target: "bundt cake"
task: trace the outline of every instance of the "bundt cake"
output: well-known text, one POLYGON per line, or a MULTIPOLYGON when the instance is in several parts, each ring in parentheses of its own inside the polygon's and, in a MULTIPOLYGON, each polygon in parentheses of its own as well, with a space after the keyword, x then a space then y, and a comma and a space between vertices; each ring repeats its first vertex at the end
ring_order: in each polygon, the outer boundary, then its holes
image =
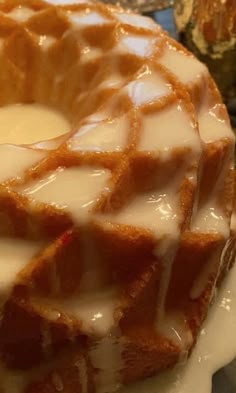
POLYGON ((0 144, 0 284, 1 317, 0 322, 0 393, 110 393, 122 386, 173 367, 190 354, 217 287, 235 258, 235 221, 232 217, 234 189, 234 138, 226 110, 217 89, 206 68, 150 19, 125 11, 121 8, 87 0, 1 0, 0 8, 0 106, 7 107, 22 104, 42 105, 60 112, 70 123, 70 130, 53 139, 41 140, 37 133, 32 144, 7 144, 7 129, 2 130, 5 142, 0 144))

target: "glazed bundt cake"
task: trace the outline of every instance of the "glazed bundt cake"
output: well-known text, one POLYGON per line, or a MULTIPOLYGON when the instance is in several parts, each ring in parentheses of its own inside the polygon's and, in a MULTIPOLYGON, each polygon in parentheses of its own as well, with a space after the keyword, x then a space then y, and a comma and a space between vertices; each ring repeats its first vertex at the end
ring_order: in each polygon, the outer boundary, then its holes
POLYGON ((171 368, 190 354, 217 287, 232 263, 235 255, 235 228, 232 216, 234 188, 234 138, 226 111, 217 89, 206 68, 150 19, 131 13, 120 8, 86 0, 2 0, 0 6, 0 106, 35 103, 57 110, 70 121, 70 131, 56 138, 27 145, 0 144, 0 197, 0 290, 1 298, 0 341, 0 391, 4 393, 111 393, 121 386, 171 368))

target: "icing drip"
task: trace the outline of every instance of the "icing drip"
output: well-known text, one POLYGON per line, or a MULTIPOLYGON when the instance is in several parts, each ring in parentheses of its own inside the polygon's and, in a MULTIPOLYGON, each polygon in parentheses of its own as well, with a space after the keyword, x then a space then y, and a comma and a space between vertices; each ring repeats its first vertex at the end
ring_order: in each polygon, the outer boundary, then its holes
POLYGON ((214 187, 208 190, 207 201, 199 206, 198 209, 193 216, 192 219, 191 229, 195 232, 208 233, 217 233, 221 235, 226 239, 229 237, 230 229, 230 219, 227 215, 227 213, 231 215, 232 210, 232 206, 233 200, 222 206, 221 199, 222 192, 227 192, 225 189, 225 181, 229 174, 229 163, 232 158, 229 153, 227 158, 225 158, 224 163, 220 166, 222 166, 220 174, 215 182, 214 187))
POLYGON ((103 290, 98 292, 80 293, 68 299, 50 299, 45 301, 50 307, 55 309, 81 321, 81 330, 87 334, 98 337, 103 337, 109 333, 114 324, 114 316, 115 310, 118 304, 118 295, 115 289, 103 290))
MULTIPOLYGON (((171 277, 173 263, 177 250, 177 235, 179 232, 176 233, 176 239, 172 238, 166 240, 166 238, 162 243, 161 247, 156 247, 156 250, 154 250, 154 254, 158 257, 162 257, 161 262, 162 260, 162 273, 159 290, 158 292, 157 303, 158 306, 156 316, 156 323, 157 329, 163 330, 166 324, 166 328, 165 329, 168 334, 172 333, 171 336, 173 336, 173 330, 167 328, 167 322, 168 320, 166 314, 165 307, 165 303, 166 297, 168 290, 171 277)), ((180 332, 179 334, 180 338, 182 335, 180 332)), ((177 336, 178 332, 175 332, 177 336)))
POLYGON ((166 372, 159 376, 123 389, 118 393, 144 393, 148 392, 153 393, 211 393, 211 376, 218 370, 233 360, 236 355, 235 326, 236 324, 236 289, 235 285, 236 275, 236 265, 229 275, 209 313, 209 315, 204 325, 193 352, 188 362, 181 365, 176 366, 174 370, 166 372))
POLYGON ((27 241, 23 240, 14 239, 0 238, 0 305, 4 303, 11 290, 14 283, 17 275, 30 261, 33 257, 40 249, 41 244, 34 242, 27 241))
MULTIPOLYGON (((224 366, 232 360, 236 354, 235 332, 236 316, 236 290, 235 286, 236 272, 236 266, 235 266, 226 281, 223 287, 218 295, 215 303, 210 311, 209 317, 205 323, 195 348, 190 358, 186 364, 178 366, 173 370, 140 383, 132 385, 121 390, 120 393, 146 393, 147 391, 151 393, 200 393, 210 393, 211 389, 211 375, 220 368, 224 366), (216 341, 219 344, 215 345, 216 341)), ((23 393, 23 388, 27 385, 30 378, 28 373, 19 373, 7 370, 0 364, 0 387, 4 393, 23 393)), ((84 369, 85 364, 81 360, 75 364, 84 378, 79 379, 84 382, 84 387, 80 393, 86 393, 87 383, 87 373, 84 369)), ((103 356, 101 360, 104 362, 108 359, 114 363, 114 359, 110 354, 107 358, 103 356)), ((95 363, 100 365, 99 353, 95 353, 95 363)), ((121 348, 118 353, 122 353, 121 348)), ((116 358, 119 364, 120 360, 116 358)), ((116 369, 120 367, 116 365, 116 369)))
POLYGON ((119 343, 115 335, 110 334, 93 344, 90 350, 90 357, 93 367, 98 370, 95 376, 96 393, 111 393, 116 391, 121 385, 122 356, 122 350, 120 340, 119 343))
POLYGON ((75 365, 77 368, 79 376, 80 385, 81 389, 81 393, 87 393, 88 391, 88 381, 87 366, 86 362, 84 358, 81 358, 77 363, 76 361, 75 365))
POLYGON ((116 222, 122 224, 141 227, 154 232, 158 235, 158 239, 164 238, 166 236, 170 236, 171 239, 177 239, 179 231, 178 229, 179 219, 178 209, 179 211, 178 202, 178 186, 171 187, 162 190, 145 193, 137 196, 126 206, 119 212, 111 218, 112 222, 116 222))
MULTIPOLYGON (((220 368, 224 366, 232 360, 236 354, 235 332, 236 316, 236 290, 235 286, 236 272, 236 266, 235 266, 226 281, 223 287, 218 295, 215 303, 210 311, 209 317, 205 323, 195 348, 190 358, 186 364, 178 366, 173 370, 140 383, 132 385, 121 390, 120 393, 145 393, 148 391, 151 393, 200 393, 210 393, 211 389, 211 375, 220 368), (216 340, 218 344, 215 346, 216 340), (227 335, 224 334, 227 330, 227 335)), ((0 364, 0 383, 3 393, 23 393, 23 388, 27 385, 30 378, 28 373, 19 373, 7 370, 0 364)), ((101 361, 104 362, 108 359, 113 362, 116 362, 112 356, 104 357, 104 352, 102 359, 99 359, 99 351, 94 353, 92 347, 92 356, 95 356, 95 363, 101 368, 101 361)), ((85 370, 85 376, 79 380, 85 383, 82 393, 86 393, 86 388, 87 374, 85 370)), ((81 360, 75 364, 81 370, 83 370, 83 366, 81 360)), ((119 369, 117 362, 115 369, 119 369)), ((123 353, 120 348, 118 353, 123 353)), ((119 364, 120 360, 116 358, 119 364)))
MULTIPOLYGON (((85 11, 77 12, 84 7, 61 8, 55 12, 62 21, 62 42, 57 34, 38 34, 34 30, 28 34, 39 38, 33 44, 38 47, 38 59, 43 62, 37 69, 37 76, 33 90, 39 101, 43 103, 50 86, 49 99, 56 102, 58 90, 60 102, 72 107, 71 118, 78 118, 81 112, 77 108, 85 99, 89 115, 90 103, 102 112, 81 119, 81 126, 66 145, 79 156, 93 156, 95 164, 98 157, 108 157, 101 152, 123 152, 110 155, 121 160, 130 158, 130 168, 135 154, 157 158, 153 152, 158 153, 165 164, 170 162, 174 148, 185 148, 189 153, 188 168, 177 167, 171 179, 163 178, 160 185, 153 182, 154 190, 136 194, 120 211, 112 216, 97 215, 96 219, 142 228, 157 239, 153 252, 163 266, 163 273, 157 301, 156 329, 177 344, 185 354, 193 339, 187 329, 182 315, 167 315, 164 307, 175 255, 185 219, 182 215, 180 190, 186 177, 196 186, 201 149, 201 141, 189 113, 194 117, 196 113, 187 98, 192 82, 202 89, 206 78, 206 68, 194 58, 176 50, 162 31, 149 19, 136 15, 109 8, 103 13, 103 6, 90 6, 87 0, 76 0, 78 4, 85 3, 85 11), (140 121, 134 126, 143 125, 141 130, 135 129, 141 140, 134 140, 125 151, 131 125, 125 112, 131 110, 140 121), (175 84, 165 80, 164 71, 158 73, 158 61, 180 81, 188 85, 184 91, 176 92, 175 84), (54 56, 67 43, 64 58, 52 77, 54 56), (104 51, 102 28, 103 24, 109 33, 109 38, 104 51), (105 63, 109 71, 104 81, 101 69, 105 63), (114 96, 112 100, 103 99, 112 87, 114 96), (101 100, 96 107, 92 96, 97 97, 101 100), (100 29, 97 39, 95 28, 100 29), (181 98, 189 107, 182 105, 181 98), (165 107, 159 111, 158 104, 165 107), (135 151, 137 141, 139 153, 135 151), (82 76, 77 76, 80 68, 82 76), (145 32, 139 28, 150 29, 145 32), (96 66, 100 69, 96 75, 96 66), (120 107, 114 106, 118 102, 120 107)), ((111 393, 121 385, 122 376, 122 339, 116 329, 116 310, 120 297, 117 288, 107 289, 106 274, 102 270, 96 247, 89 235, 89 221, 93 219, 93 209, 102 193, 109 191, 112 184, 110 171, 96 164, 96 168, 84 166, 81 158, 81 166, 69 168, 60 167, 25 185, 15 189, 29 198, 33 207, 38 202, 51 205, 70 214, 76 223, 85 223, 86 229, 81 237, 82 276, 78 295, 74 294, 69 298, 34 299, 36 307, 39 302, 45 302, 45 315, 55 322, 64 314, 77 322, 83 333, 89 335, 90 350, 86 355, 96 371, 93 375, 98 393, 111 393)), ((0 141, 7 142, 34 144, 34 148, 55 148, 67 140, 62 137, 45 144, 38 141, 64 135, 71 128, 64 118, 65 128, 61 128, 62 118, 58 114, 39 105, 13 105, 0 109, 0 128, 11 131, 11 124, 20 126, 20 130, 13 128, 9 135, 3 132, 0 141), (53 115, 57 117, 58 124, 48 118, 53 115)), ((13 175, 22 176, 25 169, 44 158, 44 152, 7 145, 0 145, 6 169, 0 171, 0 181, 4 181, 13 175), (19 166, 15 157, 22 155, 19 166)), ((226 138, 234 140, 227 121, 222 120, 218 105, 210 109, 203 104, 199 112, 200 135, 204 142, 226 138)), ((5 250, 9 240, 5 241, 0 251, 0 265, 10 261, 4 273, 4 292, 8 293, 18 273, 37 251, 14 241, 14 255, 5 250)), ((229 225, 215 199, 200 208, 191 228, 195 231, 229 234, 229 225)), ((24 391, 32 376, 28 373, 15 373, 7 371, 0 380, 4 393, 24 391)), ((90 389, 86 358, 82 358, 76 364, 81 393, 85 393, 90 389)), ((44 322, 41 326, 41 342, 44 355, 49 356, 52 345, 51 329, 44 322)), ((7 15, 21 23, 31 17, 31 11, 18 6, 7 15)), ((53 390, 62 391, 67 389, 66 382, 55 369, 52 376, 53 390)), ((55 270, 51 269, 54 293, 59 293, 60 285, 55 270)), ((204 290, 196 281, 191 296, 196 297, 204 290)), ((51 4, 72 4, 75 0, 47 0, 51 4)), ((181 385, 180 379, 173 379, 168 393, 181 385)), ((229 303, 226 297, 219 306, 228 310, 229 303)), ((222 187, 221 178, 213 192, 217 193, 222 187)), ((158 387, 164 393, 168 384, 160 383, 158 387)), ((181 393, 193 393, 193 389, 185 390, 183 383, 181 393)), ((49 14, 54 12, 53 7, 49 7, 49 14)), ((186 194, 191 193, 186 186, 186 194)), ((209 277, 206 271, 203 278, 209 277)))
POLYGON ((222 117, 221 111, 224 113, 222 104, 217 104, 210 109, 208 103, 208 94, 206 93, 203 104, 198 115, 199 131, 201 138, 206 144, 215 143, 221 143, 220 141, 227 138, 229 147, 228 151, 225 154, 224 160, 221 166, 221 171, 217 179, 213 189, 209 189, 208 192, 207 201, 199 207, 195 216, 193 216, 192 223, 192 230, 196 232, 209 233, 218 233, 222 235, 226 238, 229 236, 230 228, 230 221, 226 214, 231 213, 232 209, 231 202, 227 202, 227 206, 222 206, 220 197, 222 193, 225 193, 225 182, 229 174, 230 165, 232 167, 234 143, 235 139, 228 121, 222 117))

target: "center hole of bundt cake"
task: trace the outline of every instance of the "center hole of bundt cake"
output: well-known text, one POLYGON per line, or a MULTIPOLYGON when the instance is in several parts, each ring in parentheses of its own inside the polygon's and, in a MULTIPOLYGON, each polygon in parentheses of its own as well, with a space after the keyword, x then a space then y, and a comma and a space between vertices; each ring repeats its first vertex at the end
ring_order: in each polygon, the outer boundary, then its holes
POLYGON ((32 144, 37 142, 55 138, 68 132, 71 127, 69 122, 62 113, 52 108, 35 103, 26 104, 21 103, 19 104, 13 104, 1 107, 0 108, 0 144, 8 143, 9 144, 32 144))

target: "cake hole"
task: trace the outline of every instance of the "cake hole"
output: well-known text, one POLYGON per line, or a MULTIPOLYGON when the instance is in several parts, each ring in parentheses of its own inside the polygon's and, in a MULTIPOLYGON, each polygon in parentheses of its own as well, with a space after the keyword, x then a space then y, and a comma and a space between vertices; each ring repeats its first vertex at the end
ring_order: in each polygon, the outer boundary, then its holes
POLYGON ((56 110, 36 103, 30 104, 14 104, 0 107, 0 144, 32 144, 37 142, 56 138, 70 131, 70 124, 63 114, 56 110))

